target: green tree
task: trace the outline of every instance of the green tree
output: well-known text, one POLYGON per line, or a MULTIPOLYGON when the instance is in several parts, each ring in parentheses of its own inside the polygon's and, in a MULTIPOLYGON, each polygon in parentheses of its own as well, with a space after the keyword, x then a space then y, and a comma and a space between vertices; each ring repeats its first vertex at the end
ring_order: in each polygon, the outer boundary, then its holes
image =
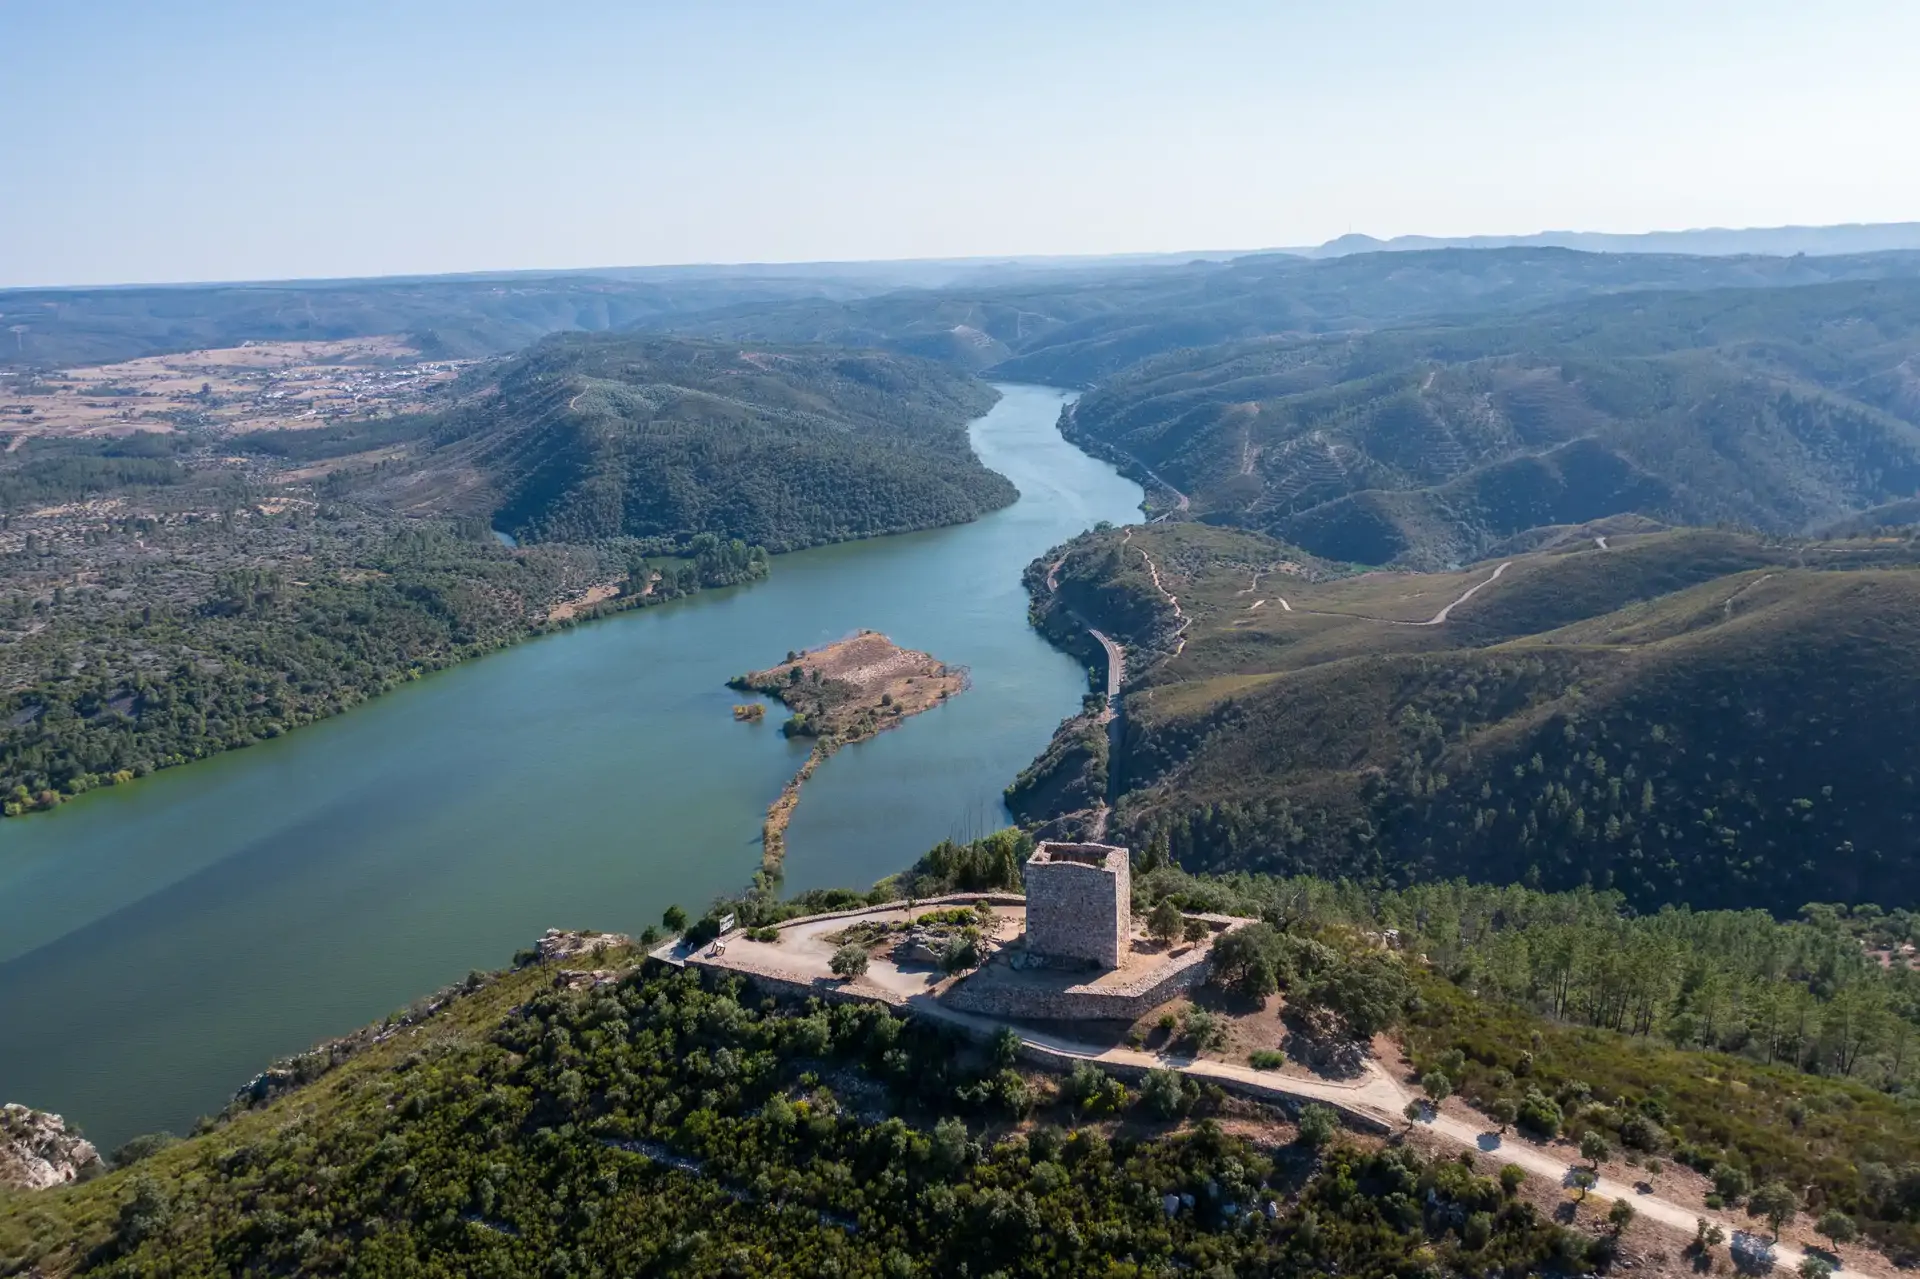
POLYGON ((1797 1215, 1799 1208, 1798 1200, 1790 1188, 1782 1181, 1770 1181, 1754 1191, 1750 1200, 1750 1208, 1766 1219, 1776 1240, 1783 1226, 1797 1215))
POLYGON ((1609 1156, 1610 1146, 1604 1135, 1596 1129, 1589 1129, 1580 1136, 1579 1147, 1581 1157, 1587 1160, 1595 1169, 1609 1156))
POLYGON ((667 906, 662 916, 662 925, 670 933, 677 934, 683 932, 687 928, 688 918, 686 911, 677 904, 667 906))
POLYGON ((1420 1081, 1421 1088, 1436 1105, 1451 1096, 1453 1091, 1453 1084, 1447 1075, 1437 1070, 1426 1072, 1420 1081))
POLYGON ((1020 1035, 1010 1027, 1003 1027, 994 1035, 991 1045, 991 1058, 996 1069, 1011 1069, 1017 1061, 1021 1045, 1020 1035))
POLYGON ((1502 1166, 1499 1172, 1499 1181, 1503 1192, 1510 1197, 1517 1193, 1520 1186, 1525 1182, 1527 1174, 1521 1166, 1508 1162, 1502 1166))
POLYGON ((1637 1213, 1632 1203, 1624 1199, 1614 1201, 1607 1218, 1616 1235, 1622 1233, 1631 1223, 1637 1213))
POLYGON ((1858 1228, 1853 1218, 1847 1214, 1836 1209, 1825 1211, 1818 1219, 1815 1228, 1818 1233, 1825 1237, 1836 1247, 1841 1244, 1851 1242, 1858 1237, 1858 1228))
POLYGON ((1163 945, 1171 945, 1181 934, 1184 922, 1184 918, 1178 906, 1169 899, 1163 899, 1150 911, 1147 922, 1149 935, 1163 945))

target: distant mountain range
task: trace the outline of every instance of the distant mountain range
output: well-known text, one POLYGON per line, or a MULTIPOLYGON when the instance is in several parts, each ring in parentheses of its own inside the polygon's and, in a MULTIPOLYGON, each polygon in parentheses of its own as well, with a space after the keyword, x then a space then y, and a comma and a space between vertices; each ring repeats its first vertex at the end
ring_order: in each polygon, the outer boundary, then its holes
POLYGON ((1361 253, 1414 251, 1451 248, 1486 249, 1529 247, 1554 247, 1601 253, 1657 253, 1701 256, 1764 255, 1839 255, 1920 249, 1920 222, 1759 228, 1706 228, 1638 233, 1547 231, 1527 235, 1443 237, 1405 235, 1383 240, 1360 233, 1347 234, 1313 247, 1274 250, 1314 258, 1338 257, 1361 253))

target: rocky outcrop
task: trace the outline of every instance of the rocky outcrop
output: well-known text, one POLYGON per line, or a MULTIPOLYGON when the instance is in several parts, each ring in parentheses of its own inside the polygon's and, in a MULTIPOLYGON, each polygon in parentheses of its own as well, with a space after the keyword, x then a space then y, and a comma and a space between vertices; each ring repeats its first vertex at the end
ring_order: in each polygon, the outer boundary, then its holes
POLYGON ((43 1189, 90 1178, 104 1171, 104 1165, 95 1147, 66 1125, 62 1117, 10 1103, 0 1108, 0 1186, 33 1189, 43 1189))
POLYGON ((596 932, 589 930, 574 931, 557 929, 548 929, 534 947, 538 963, 547 964, 593 955, 605 950, 632 946, 632 939, 624 934, 596 932))

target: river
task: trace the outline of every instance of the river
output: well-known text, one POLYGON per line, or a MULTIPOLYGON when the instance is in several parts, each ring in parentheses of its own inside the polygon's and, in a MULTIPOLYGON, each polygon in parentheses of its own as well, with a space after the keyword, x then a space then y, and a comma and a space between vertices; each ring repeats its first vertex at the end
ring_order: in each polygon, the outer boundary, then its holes
POLYGON ((500 967, 550 925, 637 932, 675 901, 693 910, 746 883, 757 864, 763 812, 806 753, 778 733, 779 712, 760 725, 734 722, 726 678, 866 626, 971 670, 973 687, 947 704, 832 758, 808 784, 788 836, 787 887, 868 886, 945 837, 980 834, 1006 822, 1000 792, 1080 702, 1085 672, 1029 629, 1020 572, 1037 554, 1101 520, 1137 520, 1141 488, 1064 442, 1054 426, 1067 392, 1003 385, 1003 398, 969 430, 979 456, 1020 488, 1019 502, 968 525, 779 556, 769 580, 581 626, 439 673, 346 714, 267 743, 91 795, 51 813, 0 823, 0 1098, 66 1114, 106 1149, 142 1131, 186 1129, 271 1060, 380 1017, 476 968, 500 967))

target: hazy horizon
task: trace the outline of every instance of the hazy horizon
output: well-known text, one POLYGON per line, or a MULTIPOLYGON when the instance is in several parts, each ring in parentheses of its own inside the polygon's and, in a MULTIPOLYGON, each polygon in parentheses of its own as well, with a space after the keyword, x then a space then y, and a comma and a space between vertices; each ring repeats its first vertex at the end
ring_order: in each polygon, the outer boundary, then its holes
POLYGON ((841 2, 798 11, 766 4, 583 6, 552 12, 434 0, 391 11, 355 0, 316 14, 213 0, 186 12, 127 3, 20 1, 0 9, 0 103, 14 124, 0 144, 10 195, 0 203, 0 287, 325 279, 681 265, 794 264, 1243 252, 1316 245, 1354 231, 1379 238, 1874 224, 1920 219, 1920 175, 1896 163, 1882 140, 1889 121, 1920 118, 1920 85, 1900 56, 1920 35, 1920 9, 1872 0, 1817 13, 1790 4, 1630 3, 1559 12, 1488 2, 1436 12, 1403 0, 1320 8, 1218 2, 1176 14, 1140 4, 975 5, 960 13, 841 2))

